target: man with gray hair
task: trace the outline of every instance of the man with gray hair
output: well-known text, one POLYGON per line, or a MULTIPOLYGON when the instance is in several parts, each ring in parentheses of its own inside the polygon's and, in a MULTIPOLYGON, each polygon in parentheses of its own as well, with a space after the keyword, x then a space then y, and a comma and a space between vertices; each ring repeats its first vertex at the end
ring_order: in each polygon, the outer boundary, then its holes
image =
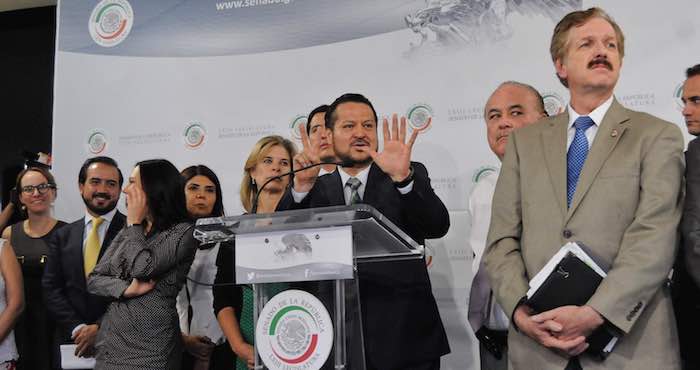
MULTIPOLYGON (((471 326, 479 342, 481 370, 507 370, 507 331, 509 324, 509 318, 495 301, 482 261, 490 219, 492 199, 499 173, 493 171, 482 177, 474 187, 469 197, 468 206, 471 227, 468 241, 474 254, 472 269, 475 273, 470 292, 468 317, 471 326)), ((538 91, 529 85, 513 81, 508 81, 499 85, 486 102, 484 110, 484 119, 486 123, 487 139, 490 148, 500 161, 504 156, 506 144, 511 131, 533 123, 546 115, 542 98, 538 91)))

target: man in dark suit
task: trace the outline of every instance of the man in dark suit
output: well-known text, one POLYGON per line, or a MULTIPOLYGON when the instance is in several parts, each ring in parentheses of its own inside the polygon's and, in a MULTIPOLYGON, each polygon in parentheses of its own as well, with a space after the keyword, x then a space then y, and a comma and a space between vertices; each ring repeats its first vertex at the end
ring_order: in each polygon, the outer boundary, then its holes
MULTIPOLYGON (((700 141, 696 138, 689 143, 686 153, 686 196, 681 226, 683 241, 674 266, 673 283, 674 309, 677 317, 681 356, 683 363, 683 369, 695 369, 700 368, 700 353, 696 349, 696 336, 700 329, 700 195, 700 141)), ((683 114, 688 133, 694 136, 700 135, 700 63, 687 69, 681 99, 684 105, 683 114)))
POLYGON ((80 170, 78 178, 80 192, 86 207, 86 215, 58 231, 49 242, 49 256, 42 282, 49 311, 57 321, 56 343, 74 342, 77 346, 76 356, 92 356, 94 352, 94 343, 100 318, 106 310, 108 302, 101 298, 88 293, 86 289, 86 278, 109 246, 112 240, 125 224, 125 216, 115 209, 124 179, 114 159, 107 157, 94 157, 85 161, 80 170))
MULTIPOLYGON (((427 238, 440 238, 448 232, 449 216, 446 208, 431 187, 426 168, 420 163, 410 161, 411 150, 418 134, 415 130, 406 142, 406 119, 402 117, 400 126, 394 114, 390 131, 388 121, 384 120, 383 134, 384 143, 382 152, 377 152, 377 115, 372 105, 364 96, 357 94, 345 94, 334 101, 326 114, 326 125, 331 132, 335 153, 340 160, 353 165, 319 177, 319 166, 295 174, 293 185, 280 202, 278 209, 293 209, 364 203, 374 207, 420 244, 427 238)), ((441 356, 450 352, 446 334, 436 305, 424 259, 397 262, 379 262, 358 265, 358 273, 367 369, 401 370, 439 369, 441 356)), ((295 167, 299 168, 319 162, 319 152, 310 144, 305 128, 301 127, 304 152, 295 157, 295 167)))

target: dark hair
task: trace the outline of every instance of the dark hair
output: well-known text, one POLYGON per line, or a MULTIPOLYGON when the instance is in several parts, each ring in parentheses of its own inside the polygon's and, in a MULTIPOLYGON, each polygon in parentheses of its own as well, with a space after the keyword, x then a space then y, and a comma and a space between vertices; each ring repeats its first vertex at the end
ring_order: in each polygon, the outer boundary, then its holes
MULTIPOLYGON (((327 113, 329 108, 329 106, 325 104, 324 104, 317 107, 310 112, 307 117, 306 128, 308 134, 310 134, 311 124, 312 119, 316 114, 323 113, 327 113)), ((325 126, 325 121, 324 124, 325 126)))
POLYGON ((361 94, 353 93, 346 93, 337 98, 329 107, 325 117, 325 123, 326 127, 332 130, 334 129, 335 122, 337 118, 335 112, 339 105, 350 102, 365 104, 369 106, 372 110, 375 122, 377 121, 377 115, 375 110, 373 106, 369 100, 361 94))
POLYGON ((142 187, 146 197, 147 206, 153 223, 152 227, 153 231, 163 231, 180 222, 189 220, 186 206, 183 177, 172 163, 164 159, 153 159, 139 162, 136 164, 139 168, 142 187))
POLYGON ((80 184, 84 184, 87 179, 87 168, 91 165, 95 163, 100 163, 108 165, 114 167, 118 171, 119 184, 120 189, 123 185, 123 176, 121 171, 118 166, 117 162, 113 159, 109 157, 105 156, 97 156, 95 157, 89 158, 84 162, 79 171, 78 180, 80 184))
POLYGON ((220 181, 216 175, 211 169, 204 165, 194 165, 184 169, 181 173, 185 185, 194 177, 200 175, 206 177, 215 184, 216 199, 213 207, 211 216, 224 216, 224 211, 220 181))
POLYGON ((686 77, 689 78, 700 75, 700 64, 697 64, 691 67, 686 70, 686 77))

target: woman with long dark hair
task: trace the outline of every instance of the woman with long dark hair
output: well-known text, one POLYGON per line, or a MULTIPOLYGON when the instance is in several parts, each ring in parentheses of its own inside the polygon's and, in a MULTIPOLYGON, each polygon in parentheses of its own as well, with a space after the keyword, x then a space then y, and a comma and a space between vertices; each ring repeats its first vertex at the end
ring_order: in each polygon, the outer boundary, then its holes
MULTIPOLYGON (((180 293, 177 300, 177 306, 184 345, 186 351, 183 362, 183 368, 196 370, 205 369, 217 370, 222 369, 232 369, 235 357, 213 313, 213 296, 211 284, 214 282, 216 271, 215 261, 222 243, 202 244, 198 249, 188 275, 189 279, 180 293)), ((185 195, 188 214, 192 219, 223 216, 224 212, 221 187, 219 179, 211 169, 203 165, 196 165, 185 168, 181 173, 185 182, 185 195)))
POLYGON ((102 319, 97 340, 96 369, 159 369, 180 370, 182 354, 182 343, 176 307, 176 296, 184 284, 198 244, 192 236, 192 225, 187 214, 183 180, 176 168, 169 161, 158 159, 139 162, 134 169, 124 190, 127 204, 127 227, 116 236, 111 246, 89 276, 87 283, 90 293, 113 299, 102 319))
MULTIPOLYGON (((221 247, 217 260, 218 271, 216 277, 216 283, 229 285, 217 285, 214 289, 214 308, 220 325, 237 357, 236 370, 244 370, 251 367, 254 362, 252 307, 252 289, 246 285, 230 286, 234 279, 234 265, 232 248, 221 247)), ((292 159, 296 153, 296 148, 290 140, 275 135, 263 137, 255 144, 245 164, 240 193, 241 202, 246 212, 252 213, 256 206, 254 202, 259 191, 257 213, 271 213, 275 211, 277 205, 290 181, 289 176, 285 176, 271 182, 261 191, 260 188, 267 180, 292 170, 292 159)))

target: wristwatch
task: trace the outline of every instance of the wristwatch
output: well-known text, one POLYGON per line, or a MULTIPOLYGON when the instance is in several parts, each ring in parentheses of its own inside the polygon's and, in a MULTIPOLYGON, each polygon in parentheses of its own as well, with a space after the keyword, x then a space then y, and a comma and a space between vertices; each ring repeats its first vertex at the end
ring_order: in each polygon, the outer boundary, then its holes
POLYGON ((393 183, 396 188, 402 188, 408 186, 414 179, 414 169, 412 165, 411 165, 409 169, 409 174, 404 180, 397 182, 393 183))

